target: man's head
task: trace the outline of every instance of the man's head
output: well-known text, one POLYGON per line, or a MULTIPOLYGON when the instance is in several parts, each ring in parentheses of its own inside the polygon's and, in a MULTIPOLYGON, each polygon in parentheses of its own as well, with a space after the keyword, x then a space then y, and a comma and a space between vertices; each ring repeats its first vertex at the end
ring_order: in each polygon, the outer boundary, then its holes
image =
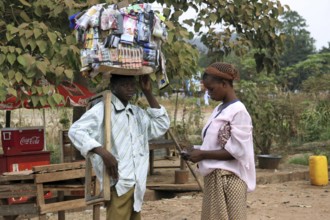
POLYGON ((113 74, 110 79, 110 85, 112 93, 115 95, 126 105, 130 99, 134 98, 133 97, 136 93, 136 83, 135 78, 134 76, 118 75, 113 74))

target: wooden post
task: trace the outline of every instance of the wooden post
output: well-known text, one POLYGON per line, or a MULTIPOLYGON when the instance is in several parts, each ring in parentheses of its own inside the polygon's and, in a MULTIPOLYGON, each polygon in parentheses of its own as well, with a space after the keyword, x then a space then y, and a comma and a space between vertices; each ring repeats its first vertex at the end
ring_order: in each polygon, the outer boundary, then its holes
MULTIPOLYGON (((58 212, 58 220, 65 220, 65 211, 63 210, 59 211, 58 212)), ((58 202, 60 202, 64 201, 64 191, 58 191, 58 202)))
MULTIPOLYGON (((103 184, 102 192, 97 195, 93 189, 92 184, 92 166, 90 156, 94 153, 89 153, 86 158, 86 167, 85 172, 86 170, 85 181, 86 181, 85 188, 85 197, 87 205, 95 204, 111 200, 110 199, 110 177, 106 171, 106 167, 104 165, 103 176, 103 181, 102 186, 103 184), (92 195, 92 190, 93 192, 94 195, 92 195)), ((104 103, 104 146, 107 151, 111 152, 111 91, 107 90, 103 92, 96 95, 89 100, 89 104, 87 108, 91 107, 93 101, 102 98, 104 103)))
MULTIPOLYGON (((44 183, 36 183, 37 189, 37 194, 36 192, 37 198, 37 203, 38 207, 43 206, 41 205, 45 205, 44 195, 43 184, 44 183)), ((42 215, 40 212, 39 216, 39 220, 44 220, 48 219, 46 217, 46 213, 42 213, 42 215)))

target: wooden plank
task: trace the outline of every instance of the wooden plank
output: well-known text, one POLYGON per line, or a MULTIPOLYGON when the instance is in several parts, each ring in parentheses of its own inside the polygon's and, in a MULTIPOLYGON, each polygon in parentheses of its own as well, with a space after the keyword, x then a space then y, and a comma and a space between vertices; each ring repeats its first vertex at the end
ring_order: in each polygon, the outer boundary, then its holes
POLYGON ((50 172, 63 171, 67 170, 80 169, 85 168, 85 162, 83 161, 79 161, 77 162, 67 163, 55 164, 39 166, 36 166, 32 167, 32 169, 35 173, 42 172, 50 172))
POLYGON ((34 176, 35 175, 32 174, 28 175, 19 175, 9 176, 5 176, 1 175, 0 178, 0 183, 14 181, 29 180, 33 180, 34 176))
POLYGON ((3 205, 0 205, 0 216, 10 216, 17 215, 34 214, 38 214, 38 208, 36 204, 29 203, 25 203, 26 204, 3 205))
MULTIPOLYGON (((104 142, 105 146, 104 146, 108 152, 111 152, 111 147, 112 149, 111 142, 111 107, 112 109, 111 100, 111 92, 109 91, 107 92, 106 92, 104 97, 105 99, 105 104, 104 130, 104 138, 105 138, 104 142)), ((110 199, 111 194, 110 191, 110 176, 109 176, 105 166, 104 165, 103 174, 103 194, 104 200, 109 201, 110 199)))
POLYGON ((60 185, 58 186, 54 185, 48 186, 50 185, 44 185, 44 191, 71 191, 84 190, 85 188, 85 186, 83 185, 63 185, 65 186, 60 185))
POLYGON ((161 140, 153 140, 149 141, 149 150, 162 149, 172 148, 175 149, 175 143, 171 140, 163 139, 159 139, 161 140))
MULTIPOLYGON (((58 220, 65 220, 65 211, 63 210, 64 211, 59 211, 58 214, 58 220)), ((64 201, 64 193, 63 191, 59 191, 58 194, 58 202, 64 201)))
POLYGON ((15 171, 9 172, 5 172, 1 175, 8 176, 24 176, 32 174, 34 172, 31 170, 25 170, 21 171, 15 171))
POLYGON ((1 192, 0 195, 0 199, 2 199, 14 197, 33 197, 31 196, 35 197, 36 195, 36 190, 34 191, 29 191, 19 192, 21 191, 13 192, 1 192))
POLYGON ((173 168, 181 168, 181 166, 177 165, 178 166, 172 165, 174 166, 154 166, 154 169, 157 169, 155 168, 160 169, 173 168))
POLYGON ((201 190, 198 184, 192 183, 193 184, 187 183, 189 184, 147 184, 147 188, 153 190, 171 191, 201 191, 201 190))
MULTIPOLYGON (((110 199, 110 177, 106 171, 106 167, 104 165, 103 172, 103 180, 102 184, 103 186, 103 190, 101 194, 96 196, 95 195, 95 189, 92 188, 92 177, 91 179, 92 171, 92 166, 90 158, 90 154, 88 154, 86 158, 85 189, 85 199, 88 204, 95 204, 100 202, 109 201, 110 199), (93 190, 94 193, 92 194, 93 190)), ((104 120, 103 118, 104 126, 104 148, 110 152, 111 152, 111 91, 107 90, 103 92, 96 95, 89 100, 89 104, 87 109, 91 107, 93 101, 99 99, 101 96, 104 103, 104 120)))
POLYGON ((40 206, 45 204, 44 193, 43 184, 39 183, 36 184, 37 188, 37 205, 40 206))
POLYGON ((88 152, 86 159, 85 177, 85 198, 88 198, 92 196, 92 175, 91 177, 92 167, 90 158, 91 154, 89 153, 88 152))
POLYGON ((65 180, 73 179, 77 178, 81 178, 85 177, 85 169, 77 169, 75 170, 71 170, 53 173, 47 173, 39 174, 35 174, 35 183, 41 183, 58 181, 65 180))
POLYGON ((77 199, 66 201, 59 202, 46 204, 40 205, 40 214, 45 214, 51 212, 56 212, 65 210, 69 210, 79 208, 87 207, 87 205, 84 198, 80 198, 82 199, 77 199))
POLYGON ((35 185, 32 183, 16 183, 18 184, 13 184, 1 185, 0 190, 0 192, 11 191, 31 191, 36 189, 35 185))
POLYGON ((105 201, 104 197, 101 195, 102 196, 98 196, 92 197, 88 199, 85 198, 86 204, 89 205, 95 205, 99 203, 104 203, 105 201))
POLYGON ((33 184, 15 184, 13 185, 1 185, 0 190, 0 198, 21 197, 22 196, 36 196, 36 186, 33 184))
POLYGON ((93 220, 100 220, 100 215, 101 217, 100 213, 100 209, 101 205, 93 205, 93 220))

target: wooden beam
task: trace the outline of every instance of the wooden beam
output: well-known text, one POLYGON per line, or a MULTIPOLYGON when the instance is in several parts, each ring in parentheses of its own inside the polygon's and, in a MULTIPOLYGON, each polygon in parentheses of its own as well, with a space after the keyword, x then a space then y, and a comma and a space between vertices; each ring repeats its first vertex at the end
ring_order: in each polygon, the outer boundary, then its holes
POLYGON ((51 212, 56 212, 65 210, 69 210, 73 209, 86 207, 87 204, 86 203, 84 198, 80 199, 77 199, 66 201, 59 202, 47 204, 44 204, 40 205, 40 214, 45 214, 51 212))
POLYGON ((147 188, 153 190, 171 191, 201 191, 200 186, 197 184, 193 184, 187 183, 189 184, 147 184, 147 188))
POLYGON ((81 178, 85 177, 85 169, 77 169, 75 170, 69 170, 62 172, 45 173, 41 174, 35 174, 35 183, 42 183, 58 181, 65 180, 73 179, 77 178, 81 178))
POLYGON ((55 186, 51 185, 53 186, 44 185, 44 191, 73 191, 84 190, 85 185, 69 186, 55 186))
POLYGON ((100 209, 101 205, 93 205, 93 220, 99 220, 101 215, 100 214, 100 209))
POLYGON ((67 163, 55 164, 48 165, 36 166, 32 167, 32 169, 35 173, 40 172, 42 173, 47 172, 47 173, 52 172, 69 170, 80 169, 85 168, 85 161, 80 161, 78 162, 67 163))
MULTIPOLYGON (((112 109, 111 100, 111 92, 107 91, 104 96, 105 101, 104 108, 104 139, 105 149, 109 152, 111 152, 112 145, 111 144, 111 107, 112 109)), ((109 176, 105 166, 102 167, 104 167, 103 172, 103 191, 102 189, 104 200, 109 202, 111 194, 110 189, 110 176, 109 176)))
MULTIPOLYGON (((103 179, 102 186, 103 184, 103 189, 101 194, 96 196, 95 191, 93 188, 91 179, 92 171, 92 166, 90 156, 94 153, 88 153, 85 162, 86 166, 85 171, 85 197, 87 204, 95 204, 106 201, 110 201, 110 177, 106 171, 106 167, 103 165, 103 179)), ((107 151, 111 152, 111 95, 111 91, 107 90, 103 92, 96 95, 90 99, 87 109, 91 107, 93 100, 97 100, 102 98, 104 105, 104 120, 103 118, 104 126, 104 147, 107 151)))
POLYGON ((154 169, 157 169, 155 168, 160 169, 173 168, 181 168, 181 166, 177 165, 174 165, 170 166, 154 166, 154 169))
POLYGON ((33 180, 34 176, 33 174, 28 174, 30 175, 15 175, 11 176, 13 175, 8 176, 0 175, 0 183, 4 182, 15 181, 29 180, 33 180))
POLYGON ((162 139, 158 140, 153 140, 149 141, 149 150, 162 149, 172 148, 175 149, 175 145, 174 141, 166 139, 162 139))
POLYGON ((35 204, 29 203, 27 203, 25 204, 4 205, 0 205, 0 216, 12 216, 16 215, 33 214, 38 214, 38 208, 35 204))

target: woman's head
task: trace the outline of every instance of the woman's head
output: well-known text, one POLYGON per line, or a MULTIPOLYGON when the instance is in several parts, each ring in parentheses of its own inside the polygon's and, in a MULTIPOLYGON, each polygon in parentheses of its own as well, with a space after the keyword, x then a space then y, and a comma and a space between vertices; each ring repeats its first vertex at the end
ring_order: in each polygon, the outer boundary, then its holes
POLYGON ((236 98, 233 88, 233 81, 239 79, 239 73, 237 69, 232 65, 227 63, 215 62, 206 68, 202 77, 204 86, 209 92, 210 97, 214 100, 219 101, 224 101, 229 98, 233 96, 235 96, 236 98))

